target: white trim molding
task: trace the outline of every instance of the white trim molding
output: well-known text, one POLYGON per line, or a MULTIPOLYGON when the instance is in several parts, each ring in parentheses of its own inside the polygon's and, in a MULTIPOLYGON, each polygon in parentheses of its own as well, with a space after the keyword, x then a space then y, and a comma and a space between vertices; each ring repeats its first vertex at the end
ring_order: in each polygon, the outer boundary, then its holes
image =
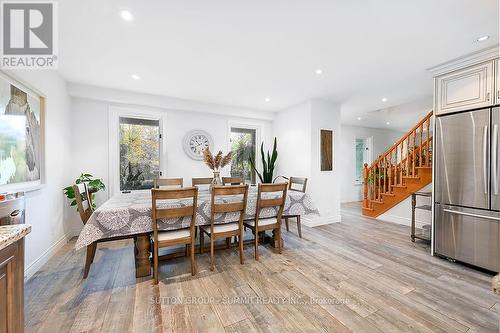
POLYGON ((341 222, 341 215, 329 216, 323 216, 307 215, 301 217, 301 220, 303 224, 309 227, 314 227, 341 222))
POLYGON ((499 58, 500 53, 499 44, 498 44, 491 47, 471 53, 461 57, 457 58, 451 60, 429 68, 427 70, 431 72, 433 76, 437 76, 457 70, 480 63, 488 61, 499 58))

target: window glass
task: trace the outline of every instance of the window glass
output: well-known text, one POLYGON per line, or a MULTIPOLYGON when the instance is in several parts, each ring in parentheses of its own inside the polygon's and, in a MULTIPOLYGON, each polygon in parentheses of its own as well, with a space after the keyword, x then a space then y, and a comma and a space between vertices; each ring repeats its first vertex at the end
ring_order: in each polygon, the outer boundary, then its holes
POLYGON ((251 157, 255 160, 256 136, 256 129, 238 128, 231 128, 231 134, 230 139, 231 145, 231 149, 233 153, 231 167, 231 177, 242 177, 246 182, 254 184, 256 181, 256 175, 249 162, 249 158, 251 157))
POLYGON ((148 189, 152 188, 154 179, 159 176, 160 164, 160 133, 159 120, 144 119, 120 117, 120 191, 127 190, 133 190, 148 189))
POLYGON ((356 182, 362 182, 363 178, 364 159, 365 145, 365 140, 363 139, 356 139, 355 142, 355 155, 356 159, 355 168, 356 168, 355 172, 356 182))

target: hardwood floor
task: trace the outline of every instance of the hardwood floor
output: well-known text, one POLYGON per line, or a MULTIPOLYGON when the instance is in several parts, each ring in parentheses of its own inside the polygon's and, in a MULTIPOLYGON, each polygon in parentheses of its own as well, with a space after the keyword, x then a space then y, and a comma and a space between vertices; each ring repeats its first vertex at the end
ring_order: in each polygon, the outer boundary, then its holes
POLYGON ((175 259, 161 264, 160 283, 155 286, 152 279, 135 279, 132 241, 120 241, 100 244, 87 281, 82 279, 85 252, 73 252, 74 241, 68 244, 26 284, 26 331, 31 332, 135 331, 143 333, 153 331, 180 332, 349 332, 499 332, 500 310, 500 297, 491 291, 489 275, 442 259, 431 257, 425 244, 410 242, 408 227, 367 219, 359 216, 359 211, 348 205, 343 208, 342 223, 313 228, 303 227, 303 238, 299 239, 293 222, 291 232, 283 232, 285 247, 281 256, 267 245, 260 247, 260 262, 253 260, 253 247, 245 246, 245 265, 239 265, 238 247, 217 251, 215 272, 209 271, 209 254, 196 255, 198 275, 191 277, 189 257, 175 259))

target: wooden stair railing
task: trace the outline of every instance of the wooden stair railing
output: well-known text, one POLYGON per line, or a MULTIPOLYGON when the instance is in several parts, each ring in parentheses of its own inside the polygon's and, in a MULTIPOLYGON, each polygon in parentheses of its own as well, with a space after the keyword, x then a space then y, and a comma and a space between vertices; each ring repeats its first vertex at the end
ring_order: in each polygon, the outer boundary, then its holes
MULTIPOLYGON (((394 188, 405 188, 409 179, 419 179, 419 169, 427 169, 426 172, 432 168, 432 138, 430 128, 433 112, 431 111, 413 128, 383 154, 370 166, 365 163, 363 175, 364 179, 363 186, 363 212, 374 210, 374 203, 383 203, 383 197, 394 197, 394 188)), ((368 214, 374 216, 376 216, 380 214, 368 214)))

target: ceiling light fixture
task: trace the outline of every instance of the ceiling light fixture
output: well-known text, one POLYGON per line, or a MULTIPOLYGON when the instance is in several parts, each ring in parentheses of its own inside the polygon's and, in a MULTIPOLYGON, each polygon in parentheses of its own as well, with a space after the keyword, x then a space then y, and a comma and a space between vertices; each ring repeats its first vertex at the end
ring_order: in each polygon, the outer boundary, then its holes
POLYGON ((122 10, 120 13, 121 16, 123 20, 128 21, 133 21, 134 18, 131 12, 127 10, 122 10))
POLYGON ((265 100, 265 102, 269 102, 272 100, 268 97, 266 97, 265 100))
POLYGON ((360 121, 363 119, 361 117, 357 117, 357 120, 360 121))
POLYGON ((140 75, 135 74, 131 75, 132 79, 137 80, 138 80, 142 77, 138 76, 140 75))
POLYGON ((383 101, 381 102, 385 102, 384 103, 388 101, 389 100, 385 97, 381 99, 383 101))
POLYGON ((482 42, 487 40, 491 37, 489 35, 485 35, 483 36, 482 36, 476 39, 475 41, 478 42, 482 42))
POLYGON ((390 122, 386 122, 386 125, 390 125, 390 122))
POLYGON ((315 73, 317 74, 315 75, 320 75, 324 72, 323 71, 322 69, 316 69, 315 73))

